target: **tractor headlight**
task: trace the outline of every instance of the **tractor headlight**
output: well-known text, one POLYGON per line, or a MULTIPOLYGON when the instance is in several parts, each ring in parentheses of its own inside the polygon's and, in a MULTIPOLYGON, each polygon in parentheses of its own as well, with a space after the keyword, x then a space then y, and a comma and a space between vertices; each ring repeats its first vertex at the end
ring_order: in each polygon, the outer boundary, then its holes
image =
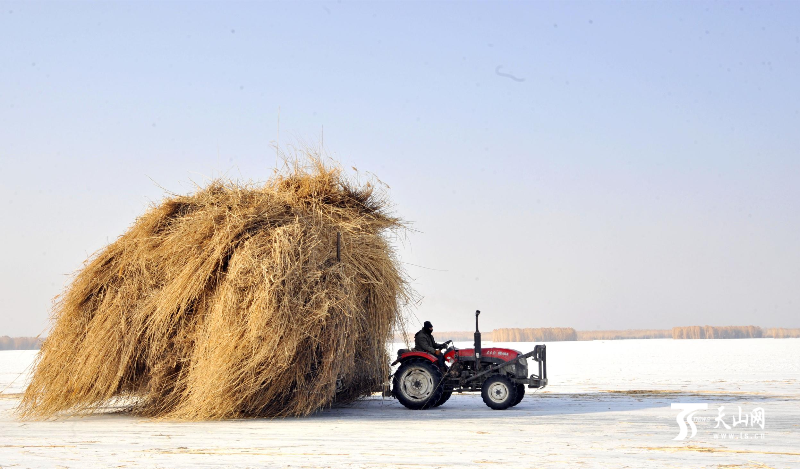
POLYGON ((523 378, 527 377, 527 372, 528 368, 527 363, 527 359, 525 358, 520 358, 517 360, 518 364, 516 366, 516 375, 523 378))

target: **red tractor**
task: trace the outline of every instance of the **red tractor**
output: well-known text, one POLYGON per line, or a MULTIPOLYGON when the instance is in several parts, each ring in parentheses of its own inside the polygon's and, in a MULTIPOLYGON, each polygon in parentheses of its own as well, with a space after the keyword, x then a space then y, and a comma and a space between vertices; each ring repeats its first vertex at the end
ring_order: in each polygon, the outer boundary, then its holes
POLYGON ((446 402, 454 392, 481 392, 484 403, 492 409, 500 410, 515 406, 525 397, 525 384, 530 388, 543 388, 547 385, 546 356, 546 345, 536 345, 533 351, 523 354, 519 351, 505 348, 481 348, 481 336, 478 326, 478 317, 481 311, 476 311, 476 326, 474 349, 457 349, 451 345, 445 350, 443 360, 427 352, 399 349, 397 360, 391 364, 401 364, 393 376, 392 393, 405 407, 416 410, 437 407, 446 402), (538 374, 528 375, 528 358, 533 358, 538 364, 538 374))

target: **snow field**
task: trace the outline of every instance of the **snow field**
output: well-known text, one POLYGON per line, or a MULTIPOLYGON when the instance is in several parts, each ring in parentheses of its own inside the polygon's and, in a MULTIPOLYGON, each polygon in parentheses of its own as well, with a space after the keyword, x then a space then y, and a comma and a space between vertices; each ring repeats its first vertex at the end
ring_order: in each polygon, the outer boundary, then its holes
MULTIPOLYGON (((484 405, 479 395, 456 395, 440 408, 424 411, 409 411, 394 400, 376 396, 345 407, 329 409, 308 418, 272 420, 259 419, 212 422, 182 422, 145 419, 113 413, 45 422, 18 422, 14 412, 36 351, 0 351, 0 466, 41 468, 170 467, 284 467, 311 468, 442 467, 465 468, 492 467, 546 468, 605 467, 658 468, 800 468, 800 339, 674 340, 670 339, 547 343, 549 387, 528 394, 517 408, 495 412, 484 405), (706 403, 709 409, 696 413, 697 435, 675 442, 679 429, 672 403, 706 403), (741 425, 724 433, 714 428, 720 405, 725 407, 723 421, 729 424, 740 406, 745 414, 762 407, 765 417, 764 428, 741 425)), ((506 346, 526 352, 535 344, 488 344, 483 346, 506 346)))

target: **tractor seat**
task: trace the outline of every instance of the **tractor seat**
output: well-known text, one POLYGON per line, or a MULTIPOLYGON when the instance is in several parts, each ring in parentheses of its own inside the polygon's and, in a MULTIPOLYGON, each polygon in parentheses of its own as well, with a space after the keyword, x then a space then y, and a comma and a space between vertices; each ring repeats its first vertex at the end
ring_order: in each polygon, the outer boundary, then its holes
POLYGON ((411 352, 411 350, 407 349, 399 349, 397 353, 398 360, 403 354, 411 352))

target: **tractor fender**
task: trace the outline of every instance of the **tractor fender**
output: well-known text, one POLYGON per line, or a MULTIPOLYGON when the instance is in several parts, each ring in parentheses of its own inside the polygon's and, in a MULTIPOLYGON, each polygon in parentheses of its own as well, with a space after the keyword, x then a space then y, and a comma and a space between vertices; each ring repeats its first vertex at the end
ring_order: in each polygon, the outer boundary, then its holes
POLYGON ((430 362, 437 363, 438 359, 433 355, 426 352, 412 351, 405 353, 398 357, 398 359, 391 364, 394 365, 400 363, 412 358, 423 358, 429 360, 430 362))

